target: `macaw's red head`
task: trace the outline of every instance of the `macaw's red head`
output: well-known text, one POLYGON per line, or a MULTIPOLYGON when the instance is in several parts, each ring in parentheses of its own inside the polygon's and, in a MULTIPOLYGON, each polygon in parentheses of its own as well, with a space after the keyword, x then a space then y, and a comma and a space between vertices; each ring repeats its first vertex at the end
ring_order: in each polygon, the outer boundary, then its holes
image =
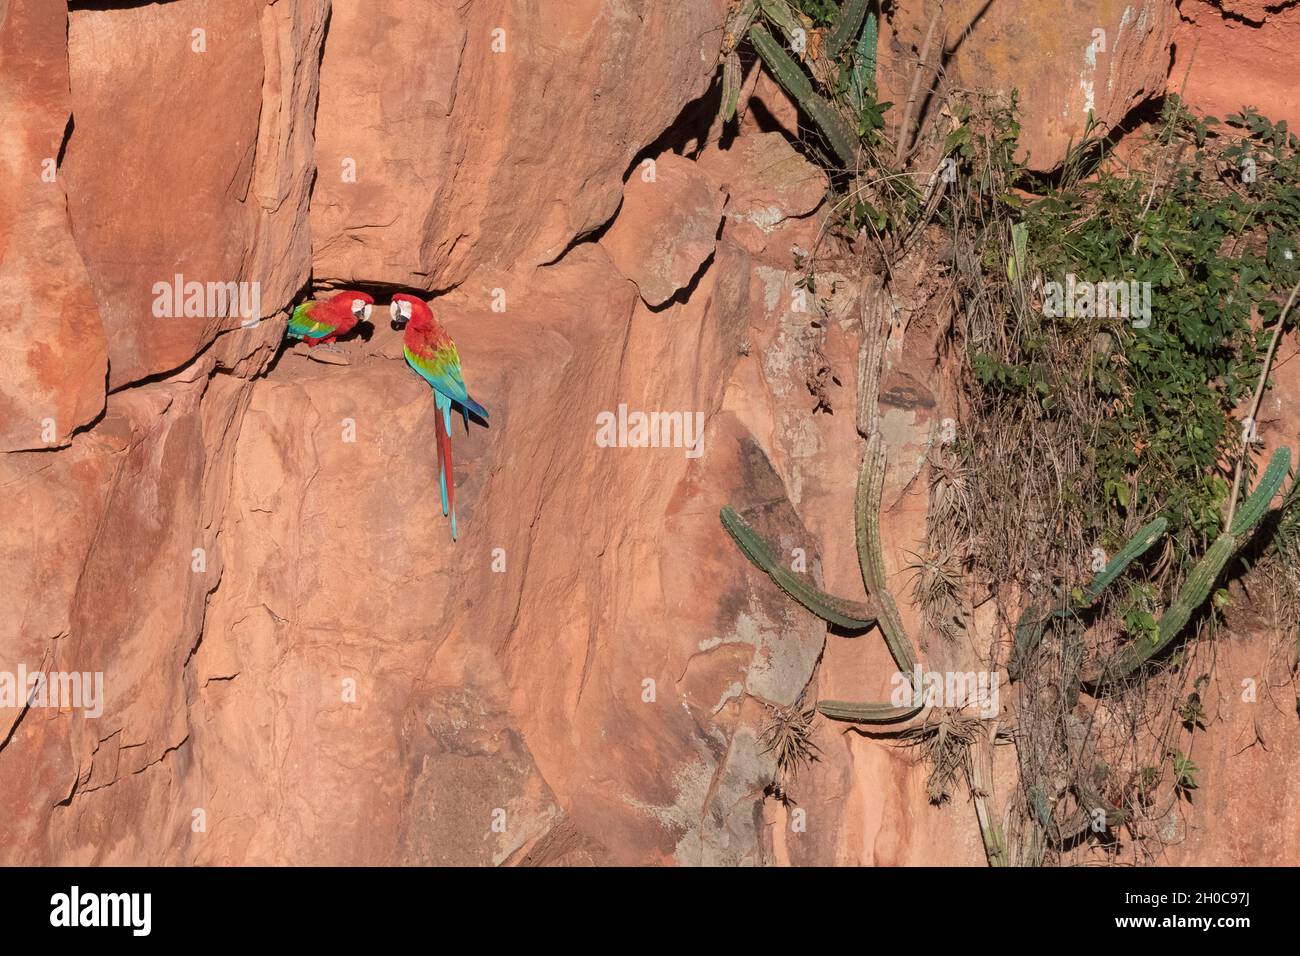
POLYGON ((332 296, 329 304, 341 312, 346 309, 353 317, 354 321, 369 320, 372 311, 374 300, 372 296, 366 293, 348 290, 343 290, 332 296))
POLYGON ((394 330, 403 330, 413 319, 418 325, 432 321, 432 311, 424 301, 414 296, 399 293, 393 295, 390 304, 391 326, 394 330))

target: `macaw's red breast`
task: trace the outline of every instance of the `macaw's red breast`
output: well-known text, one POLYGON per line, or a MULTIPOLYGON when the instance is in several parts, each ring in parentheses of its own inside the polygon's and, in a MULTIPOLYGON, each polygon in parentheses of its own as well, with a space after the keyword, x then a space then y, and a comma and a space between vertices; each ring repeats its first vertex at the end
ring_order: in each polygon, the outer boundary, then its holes
POLYGON ((413 352, 424 357, 432 357, 436 351, 448 348, 455 349, 451 339, 441 324, 431 316, 416 315, 407 325, 404 334, 404 344, 413 352))

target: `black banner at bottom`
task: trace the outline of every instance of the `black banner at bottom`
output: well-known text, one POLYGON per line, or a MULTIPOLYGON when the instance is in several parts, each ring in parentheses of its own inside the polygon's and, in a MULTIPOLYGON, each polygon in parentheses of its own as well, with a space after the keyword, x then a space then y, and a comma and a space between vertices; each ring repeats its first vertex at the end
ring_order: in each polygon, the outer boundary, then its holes
POLYGON ((1229 943, 1237 934, 1259 929, 1283 934, 1293 926, 1296 870, 1083 868, 1046 870, 908 869, 521 869, 139 868, 31 869, 0 869, 0 912, 11 944, 31 935, 76 936, 79 942, 278 940, 335 945, 399 933, 420 934, 442 926, 496 944, 515 935, 534 943, 552 935, 577 939, 610 923, 654 935, 665 921, 699 928, 730 942, 806 932, 812 922, 866 909, 897 931, 950 932, 957 938, 1009 918, 1018 932, 1035 929, 1092 939, 1101 934, 1180 938, 1192 932, 1229 943))

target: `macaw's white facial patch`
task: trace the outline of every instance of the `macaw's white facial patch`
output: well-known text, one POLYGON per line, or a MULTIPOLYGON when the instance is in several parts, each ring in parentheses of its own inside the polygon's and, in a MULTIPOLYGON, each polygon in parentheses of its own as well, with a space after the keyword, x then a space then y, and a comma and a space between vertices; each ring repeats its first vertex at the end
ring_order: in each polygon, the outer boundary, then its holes
POLYGON ((351 303, 351 310, 354 316, 359 319, 364 317, 368 317, 369 307, 365 301, 361 299, 353 299, 351 303))

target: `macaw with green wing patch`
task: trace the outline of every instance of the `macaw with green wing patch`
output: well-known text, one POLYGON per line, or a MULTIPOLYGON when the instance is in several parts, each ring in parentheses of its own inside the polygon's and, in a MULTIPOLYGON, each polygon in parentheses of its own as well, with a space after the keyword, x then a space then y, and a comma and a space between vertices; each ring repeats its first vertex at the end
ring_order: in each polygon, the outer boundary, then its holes
POLYGON ((453 342, 428 305, 412 295, 394 294, 390 306, 393 329, 404 330, 404 355, 409 366, 434 389, 436 412, 437 453, 443 514, 450 516, 452 540, 457 538, 450 433, 453 406, 459 406, 467 428, 470 412, 486 423, 488 411, 469 395, 463 379, 459 355, 453 342))
POLYGON ((345 290, 335 294, 325 301, 310 301, 297 306, 290 317, 286 333, 289 338, 304 341, 311 347, 334 342, 338 338, 351 332, 359 322, 369 318, 373 307, 373 297, 365 293, 345 290))

